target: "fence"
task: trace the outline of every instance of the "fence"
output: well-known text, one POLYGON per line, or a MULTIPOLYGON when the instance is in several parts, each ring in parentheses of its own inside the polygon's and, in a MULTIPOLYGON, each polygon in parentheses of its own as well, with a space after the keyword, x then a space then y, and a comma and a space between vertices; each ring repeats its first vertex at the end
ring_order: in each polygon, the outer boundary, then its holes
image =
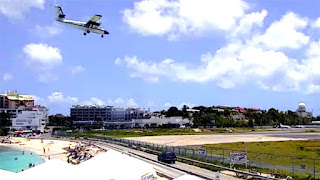
MULTIPOLYGON (((285 177, 288 175, 294 177, 297 179, 320 179, 320 159, 314 158, 314 159, 291 156, 273 154, 263 153, 251 151, 246 151, 248 156, 247 165, 235 165, 235 168, 246 169, 256 172, 261 172, 261 171, 270 173, 278 177, 285 177)), ((202 146, 196 147, 184 147, 170 146, 157 144, 138 141, 134 140, 122 139, 110 137, 103 137, 103 139, 115 141, 137 149, 144 148, 157 151, 170 151, 174 152, 179 156, 188 158, 198 160, 203 162, 212 163, 224 166, 230 166, 230 153, 240 152, 242 151, 231 149, 218 148, 202 146), (205 149, 205 154, 202 150, 200 154, 198 148, 205 149)))
MULTIPOLYGON (((252 151, 245 151, 247 154, 247 167, 252 170, 254 169, 259 171, 262 170, 271 172, 273 174, 281 176, 286 175, 290 175, 294 177, 298 177, 300 179, 320 179, 320 159, 316 158, 306 158, 294 156, 274 154, 268 153, 264 153, 252 151)), ((197 148, 206 149, 206 153, 196 155, 191 158, 203 159, 203 161, 209 161, 215 163, 220 163, 226 165, 230 163, 230 153, 241 152, 241 151, 233 149, 229 149, 212 147, 200 146, 202 147, 193 147, 194 150, 197 151, 197 148)), ((183 151, 190 151, 190 147, 184 147, 186 150, 183 151)), ((239 167, 244 168, 243 165, 239 167)))
MULTIPOLYGON (((247 151, 247 165, 235 165, 234 167, 238 169, 249 169, 250 172, 266 172, 274 175, 277 177, 285 177, 289 175, 297 179, 307 179, 320 180, 320 159, 316 158, 311 159, 309 158, 304 158, 300 157, 272 154, 251 151, 247 151)), ((230 167, 230 153, 242 152, 234 149, 228 149, 212 147, 200 146, 196 147, 182 146, 170 146, 139 141, 133 140, 124 139, 112 137, 100 136, 99 139, 103 139, 120 145, 142 150, 166 151, 170 151, 175 152, 177 156, 184 157, 208 163, 220 165, 230 167), (201 152, 199 152, 199 148, 201 148, 201 152)))

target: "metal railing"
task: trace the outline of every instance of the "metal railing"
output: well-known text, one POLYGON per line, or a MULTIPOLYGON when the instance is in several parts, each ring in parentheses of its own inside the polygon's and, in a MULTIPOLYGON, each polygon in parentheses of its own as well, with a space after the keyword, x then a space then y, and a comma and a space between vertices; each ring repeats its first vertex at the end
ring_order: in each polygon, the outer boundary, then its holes
POLYGON ((82 138, 87 140, 104 142, 118 145, 130 148, 137 150, 143 151, 154 154, 159 154, 164 151, 174 151, 177 155, 177 160, 183 162, 203 167, 209 169, 217 171, 229 171, 234 173, 239 177, 245 178, 252 177, 256 179, 263 179, 278 180, 279 178, 268 177, 264 176, 254 173, 240 170, 223 166, 221 165, 213 164, 213 162, 207 161, 207 162, 202 159, 197 158, 195 153, 192 153, 195 155, 190 157, 189 153, 188 155, 187 153, 187 149, 186 151, 182 151, 182 147, 176 147, 156 144, 152 143, 148 143, 140 141, 124 139, 112 137, 100 137, 98 138, 82 138))

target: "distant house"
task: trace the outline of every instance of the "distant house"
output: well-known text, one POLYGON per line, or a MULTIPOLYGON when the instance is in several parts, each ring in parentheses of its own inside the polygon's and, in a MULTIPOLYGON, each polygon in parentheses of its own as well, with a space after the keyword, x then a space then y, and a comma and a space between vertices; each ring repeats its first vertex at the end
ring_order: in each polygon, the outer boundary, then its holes
POLYGON ((193 116, 194 113, 199 112, 200 112, 200 110, 194 109, 187 109, 187 113, 188 112, 190 117, 193 116))
POLYGON ((239 121, 248 122, 248 120, 246 116, 242 114, 238 113, 239 114, 232 114, 231 117, 234 121, 239 121))
POLYGON ((164 118, 152 117, 149 119, 133 119, 132 122, 132 126, 133 128, 152 127, 158 127, 160 126, 170 128, 174 128, 182 126, 190 126, 190 120, 185 118, 185 119, 179 116, 176 117, 170 117, 164 118))
POLYGON ((312 125, 320 125, 320 121, 313 121, 309 124, 312 125))

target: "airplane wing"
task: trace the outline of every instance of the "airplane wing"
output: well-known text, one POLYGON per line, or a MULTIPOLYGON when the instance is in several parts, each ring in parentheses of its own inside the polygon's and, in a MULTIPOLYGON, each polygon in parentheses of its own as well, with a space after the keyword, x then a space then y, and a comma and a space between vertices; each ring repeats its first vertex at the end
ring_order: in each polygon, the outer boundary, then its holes
POLYGON ((96 22, 103 16, 99 15, 95 15, 86 23, 88 24, 99 25, 101 24, 96 22))

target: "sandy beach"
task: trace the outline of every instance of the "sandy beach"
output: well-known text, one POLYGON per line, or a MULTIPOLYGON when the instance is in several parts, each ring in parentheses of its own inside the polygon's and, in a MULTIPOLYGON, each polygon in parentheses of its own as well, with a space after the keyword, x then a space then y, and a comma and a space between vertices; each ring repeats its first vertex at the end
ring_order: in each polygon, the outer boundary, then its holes
POLYGON ((10 139, 12 143, 11 144, 7 143, 0 143, 0 146, 14 147, 23 149, 35 152, 40 156, 44 156, 45 160, 54 159, 59 159, 65 161, 67 161, 67 149, 68 149, 70 145, 71 147, 76 145, 78 143, 74 142, 57 140, 35 139, 23 138, 15 137, 11 137, 10 139))

